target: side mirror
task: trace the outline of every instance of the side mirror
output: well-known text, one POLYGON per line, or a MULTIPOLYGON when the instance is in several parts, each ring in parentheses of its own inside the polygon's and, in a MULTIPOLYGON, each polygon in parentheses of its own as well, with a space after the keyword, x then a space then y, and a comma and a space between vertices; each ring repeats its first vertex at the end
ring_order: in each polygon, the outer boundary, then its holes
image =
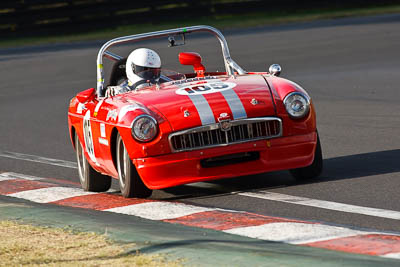
POLYGON ((169 36, 168 39, 168 47, 172 47, 177 46, 185 45, 185 34, 179 34, 181 37, 181 42, 176 42, 176 41, 174 36, 169 36))
POLYGON ((282 72, 281 66, 278 64, 272 64, 269 68, 269 73, 274 76, 280 76, 281 70, 282 72))
POLYGON ((77 94, 76 96, 78 100, 80 103, 84 103, 90 101, 90 100, 94 100, 95 96, 95 94, 96 90, 94 88, 90 88, 77 94))
POLYGON ((202 59, 200 55, 198 53, 192 52, 181 52, 183 53, 179 53, 179 60, 180 64, 185 65, 192 65, 198 77, 204 77, 205 68, 201 63, 202 59))

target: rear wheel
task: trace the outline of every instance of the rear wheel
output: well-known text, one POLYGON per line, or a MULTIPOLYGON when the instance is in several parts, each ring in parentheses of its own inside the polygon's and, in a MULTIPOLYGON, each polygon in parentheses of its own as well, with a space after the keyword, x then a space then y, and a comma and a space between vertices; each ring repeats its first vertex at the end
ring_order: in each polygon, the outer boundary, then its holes
POLYGON ((85 191, 100 192, 108 191, 111 186, 111 177, 101 174, 94 170, 90 165, 85 157, 83 148, 81 144, 77 135, 75 135, 75 140, 76 154, 78 166, 78 170, 80 181, 82 187, 85 191))
POLYGON ((120 189, 123 196, 128 198, 133 197, 144 198, 148 197, 152 194, 152 190, 150 189, 144 184, 130 158, 122 139, 119 133, 117 136, 116 157, 120 189))
POLYGON ((318 177, 322 172, 323 168, 323 164, 322 151, 318 134, 317 135, 317 143, 314 158, 312 164, 306 167, 289 170, 294 178, 298 180, 310 180, 318 177))

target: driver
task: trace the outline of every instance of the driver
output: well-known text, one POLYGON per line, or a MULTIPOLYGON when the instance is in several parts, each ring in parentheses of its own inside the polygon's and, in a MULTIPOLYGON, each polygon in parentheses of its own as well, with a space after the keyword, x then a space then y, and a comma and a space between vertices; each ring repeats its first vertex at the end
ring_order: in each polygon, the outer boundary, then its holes
POLYGON ((106 91, 106 97, 112 96, 133 90, 137 90, 144 87, 159 83, 161 68, 161 60, 158 54, 154 51, 150 49, 146 48, 138 48, 131 52, 127 59, 126 64, 126 75, 128 79, 117 86, 109 86, 106 91))

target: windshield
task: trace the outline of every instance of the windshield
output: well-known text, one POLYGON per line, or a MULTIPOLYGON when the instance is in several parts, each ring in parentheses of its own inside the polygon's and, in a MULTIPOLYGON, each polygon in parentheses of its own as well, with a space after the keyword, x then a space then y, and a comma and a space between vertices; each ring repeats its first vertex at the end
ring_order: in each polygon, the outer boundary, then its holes
POLYGON ((163 69, 161 72, 161 79, 163 79, 167 81, 177 80, 181 80, 186 79, 186 75, 183 74, 172 70, 163 69))

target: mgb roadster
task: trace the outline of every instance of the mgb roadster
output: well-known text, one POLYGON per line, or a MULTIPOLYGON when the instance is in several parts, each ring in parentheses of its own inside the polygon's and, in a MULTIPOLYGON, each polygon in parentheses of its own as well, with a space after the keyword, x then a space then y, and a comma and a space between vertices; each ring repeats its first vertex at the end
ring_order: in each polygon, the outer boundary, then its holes
POLYGON ((323 165, 321 147, 317 130, 315 110, 311 98, 300 85, 280 77, 281 67, 277 64, 272 64, 268 71, 261 72, 245 71, 231 58, 227 43, 220 31, 210 26, 194 26, 126 36, 113 39, 105 43, 97 54, 97 86, 78 93, 70 102, 68 113, 69 130, 73 146, 76 152, 80 182, 84 190, 97 192, 106 191, 110 188, 112 178, 118 179, 122 195, 126 197, 149 197, 154 189, 160 189, 189 183, 256 174, 280 170, 289 170, 296 179, 311 179, 319 176, 323 165), (191 73, 162 72, 158 83, 107 97, 106 88, 117 85, 127 79, 125 72, 126 57, 109 51, 111 47, 121 44, 129 45, 154 38, 164 38, 170 47, 176 47, 187 42, 188 36, 199 32, 214 35, 221 45, 224 71, 208 71, 199 52, 180 52, 178 58, 180 64, 193 66, 191 73), (104 57, 114 62, 106 85, 103 64, 104 57), (174 38, 179 38, 179 44, 174 38))

